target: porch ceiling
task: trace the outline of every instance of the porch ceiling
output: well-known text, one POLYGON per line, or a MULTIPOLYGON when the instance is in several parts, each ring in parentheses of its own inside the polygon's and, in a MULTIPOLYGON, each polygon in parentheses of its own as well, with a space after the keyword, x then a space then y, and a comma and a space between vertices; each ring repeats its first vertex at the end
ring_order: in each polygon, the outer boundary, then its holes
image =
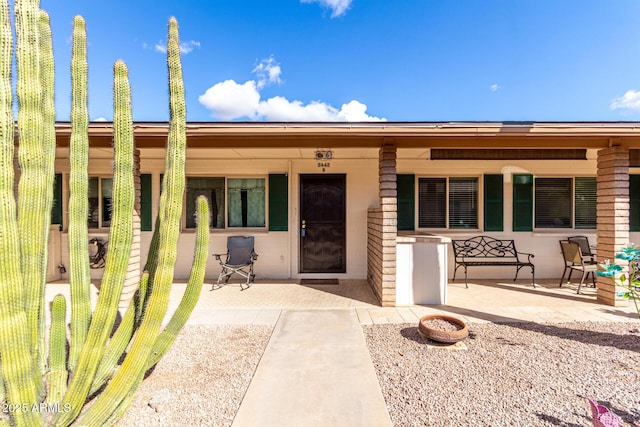
MULTIPOLYGON (((208 122, 206 123, 187 123, 188 148, 219 148, 223 149, 244 148, 266 149, 273 148, 353 148, 380 147, 384 141, 394 142, 398 148, 575 148, 599 149, 617 145, 640 149, 640 123, 622 122, 590 123, 553 123, 521 122, 491 123, 487 122, 439 123, 392 123, 388 122, 368 123, 237 123, 208 122)), ((165 146, 169 123, 135 123, 136 145, 140 148, 160 148, 165 146)), ((95 122, 90 124, 90 142, 93 147, 110 147, 112 140, 112 123, 95 122)), ((69 142, 70 123, 57 123, 58 146, 67 146, 69 142)))

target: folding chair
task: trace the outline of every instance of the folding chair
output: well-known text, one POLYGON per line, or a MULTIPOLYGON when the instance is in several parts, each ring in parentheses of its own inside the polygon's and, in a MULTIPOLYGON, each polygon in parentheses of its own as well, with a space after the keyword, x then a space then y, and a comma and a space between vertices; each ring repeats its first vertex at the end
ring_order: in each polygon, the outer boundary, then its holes
POLYGON ((219 283, 224 279, 225 285, 232 274, 237 273, 246 279, 244 286, 241 284, 241 291, 250 287, 255 276, 253 272, 253 267, 254 261, 258 259, 258 254, 254 250, 254 236, 229 236, 227 239, 227 254, 214 254, 215 258, 220 262, 222 269, 216 281, 211 290, 218 289, 223 286, 219 283))

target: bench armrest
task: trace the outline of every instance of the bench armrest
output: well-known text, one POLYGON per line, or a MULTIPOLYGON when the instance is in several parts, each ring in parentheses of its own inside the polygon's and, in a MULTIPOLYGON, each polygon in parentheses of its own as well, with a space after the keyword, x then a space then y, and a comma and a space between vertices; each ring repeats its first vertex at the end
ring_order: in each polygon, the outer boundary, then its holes
POLYGON ((527 263, 531 263, 531 259, 535 257, 535 255, 531 253, 519 252, 517 252, 518 257, 518 259, 520 255, 526 255, 527 257, 527 263))

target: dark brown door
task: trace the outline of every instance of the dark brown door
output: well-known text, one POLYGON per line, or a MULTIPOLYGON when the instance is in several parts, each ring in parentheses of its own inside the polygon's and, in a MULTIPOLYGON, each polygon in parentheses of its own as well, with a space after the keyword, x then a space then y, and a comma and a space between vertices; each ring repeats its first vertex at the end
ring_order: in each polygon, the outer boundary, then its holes
POLYGON ((300 175, 301 200, 300 211, 300 273, 342 273, 346 271, 346 195, 345 174, 314 174, 314 175, 300 175))

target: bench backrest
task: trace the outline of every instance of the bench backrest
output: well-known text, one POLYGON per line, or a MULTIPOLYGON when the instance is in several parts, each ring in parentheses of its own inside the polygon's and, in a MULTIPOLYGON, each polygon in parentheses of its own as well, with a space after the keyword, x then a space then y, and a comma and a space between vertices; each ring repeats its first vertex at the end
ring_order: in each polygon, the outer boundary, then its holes
POLYGON ((497 239, 487 236, 479 236, 468 239, 462 240, 452 240, 453 251, 456 258, 517 258, 517 252, 515 246, 514 240, 505 240, 497 239))

